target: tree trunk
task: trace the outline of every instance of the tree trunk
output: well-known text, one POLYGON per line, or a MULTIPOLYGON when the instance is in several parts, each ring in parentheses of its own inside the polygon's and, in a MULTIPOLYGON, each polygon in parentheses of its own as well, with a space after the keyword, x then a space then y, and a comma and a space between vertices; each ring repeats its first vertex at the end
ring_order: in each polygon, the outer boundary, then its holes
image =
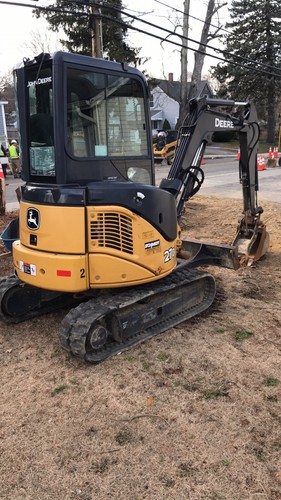
POLYGON ((202 78, 202 70, 204 62, 205 57, 206 49, 205 45, 207 44, 209 36, 210 25, 213 15, 215 11, 215 0, 209 0, 204 24, 201 35, 199 50, 201 52, 195 52, 194 59, 195 59, 193 71, 191 79, 191 82, 188 95, 188 101, 194 97, 198 96, 198 85, 202 78))
POLYGON ((275 146, 276 141, 275 132, 276 123, 275 112, 275 85, 273 77, 269 82, 268 85, 267 108, 267 141, 270 145, 275 146))
POLYGON ((0 215, 5 215, 6 207, 6 203, 5 188, 6 188, 5 184, 5 180, 4 178, 0 178, 0 215))
POLYGON ((102 20, 100 11, 99 7, 93 5, 91 8, 92 12, 91 18, 92 38, 92 57, 103 58, 103 53, 102 30, 102 20))
MULTIPOLYGON (((187 40, 183 39, 183 45, 186 45, 181 50, 181 95, 179 117, 175 128, 180 128, 188 111, 188 104, 189 100, 198 95, 198 85, 201 81, 206 49, 206 45, 210 38, 213 39, 216 35, 218 30, 210 37, 209 33, 210 29, 210 24, 213 16, 217 10, 226 5, 225 3, 216 7, 215 4, 215 0, 209 0, 208 2, 204 25, 202 30, 198 52, 195 52, 195 58, 190 87, 187 93, 188 86, 187 79, 187 40)), ((183 37, 188 37, 188 21, 190 2, 189 0, 185 0, 184 7, 184 18, 183 31, 183 37)))
MULTIPOLYGON (((275 125, 276 121, 275 116, 275 96, 276 96, 274 76, 268 78, 267 89, 267 142, 273 146, 275 145, 275 125)), ((266 51, 267 63, 270 67, 275 65, 274 56, 274 41, 272 35, 272 19, 271 6, 269 0, 267 0, 265 7, 265 19, 264 19, 266 38, 266 51)))
POLYGON ((183 31, 182 45, 181 52, 181 83, 180 100, 179 115, 177 123, 175 128, 179 128, 183 122, 185 117, 187 113, 188 105, 187 93, 188 61, 187 53, 188 51, 188 41, 187 41, 189 29, 189 20, 190 0, 185 0, 184 3, 183 31))

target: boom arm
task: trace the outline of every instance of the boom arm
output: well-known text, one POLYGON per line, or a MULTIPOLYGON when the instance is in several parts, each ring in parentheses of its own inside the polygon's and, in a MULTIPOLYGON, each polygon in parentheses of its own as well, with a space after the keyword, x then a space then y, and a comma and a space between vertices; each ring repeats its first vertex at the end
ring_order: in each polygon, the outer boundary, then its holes
POLYGON ((200 167, 206 146, 212 135, 215 131, 237 132, 239 137, 240 151, 239 173, 243 191, 244 211, 250 211, 254 216, 256 200, 255 194, 258 188, 256 160, 259 136, 259 129, 256 111, 252 102, 237 102, 230 100, 213 99, 205 97, 191 100, 189 104, 189 113, 183 125, 179 131, 178 141, 173 163, 167 178, 162 180, 160 187, 171 192, 176 196, 178 216, 181 215, 185 201, 189 200, 200 188, 204 178, 204 173, 200 167), (230 108, 242 108, 242 112, 230 114, 217 109, 220 108, 230 108))
POLYGON ((264 252, 263 244, 266 237, 265 228, 260 221, 260 215, 264 210, 257 206, 258 177, 257 172, 257 156, 259 136, 259 128, 255 106, 252 102, 237 102, 232 100, 214 99, 205 97, 191 100, 189 104, 189 113, 183 125, 179 131, 177 145, 173 163, 167 178, 161 181, 160 188, 169 191, 177 198, 177 214, 178 218, 182 215, 185 203, 199 190, 204 180, 204 173, 201 167, 202 160, 206 146, 212 135, 215 131, 234 132, 238 133, 240 148, 239 175, 243 197, 243 212, 244 216, 240 223, 235 241, 237 245, 242 241, 250 240, 247 252, 247 260, 254 247, 254 253, 260 257, 264 252), (230 113, 221 110, 229 107, 230 113))

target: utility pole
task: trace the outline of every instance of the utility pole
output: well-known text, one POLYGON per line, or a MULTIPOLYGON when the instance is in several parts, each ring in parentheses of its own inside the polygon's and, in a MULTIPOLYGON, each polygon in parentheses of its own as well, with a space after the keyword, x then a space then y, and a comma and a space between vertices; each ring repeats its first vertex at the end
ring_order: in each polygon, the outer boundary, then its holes
POLYGON ((184 0, 184 8, 182 41, 181 56, 181 76, 180 99, 180 103, 179 116, 177 124, 177 128, 182 125, 184 119, 186 115, 187 105, 187 89, 188 67, 188 40, 187 40, 189 32, 189 20, 190 0, 184 0))
MULTIPOLYGON (((92 57, 103 58, 103 51, 102 28, 102 21, 100 8, 96 6, 92 5, 91 8, 91 19, 92 41, 92 57)), ((96 3, 100 3, 99 0, 95 0, 98 2, 96 3)))

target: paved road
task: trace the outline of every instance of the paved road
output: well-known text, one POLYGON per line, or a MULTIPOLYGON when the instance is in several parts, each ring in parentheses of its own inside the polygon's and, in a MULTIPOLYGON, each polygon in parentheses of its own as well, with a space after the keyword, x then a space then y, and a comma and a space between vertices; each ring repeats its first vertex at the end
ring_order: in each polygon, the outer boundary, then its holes
POLYGON ((15 190, 24 183, 21 179, 14 179, 12 176, 8 175, 6 179, 6 212, 10 211, 15 210, 19 208, 19 203, 18 203, 16 194, 15 190))
MULTIPOLYGON (((206 159, 203 167, 205 174, 205 180, 200 190, 200 194, 208 196, 216 196, 228 198, 242 198, 242 193, 241 186, 239 182, 238 169, 238 161, 232 158, 226 158, 206 159)), ((267 168, 259 173, 259 183, 258 202, 262 203, 263 200, 268 201, 273 201, 281 203, 281 167, 267 168)), ((19 208, 15 191, 15 189, 23 183, 20 179, 14 179, 8 175, 6 191, 7 212, 19 208)), ((167 177, 170 167, 156 165, 155 169, 156 173, 156 184, 158 185, 161 179, 167 177)))
MULTIPOLYGON (((222 159, 206 159, 203 168, 206 177, 200 190, 200 194, 208 196, 215 196, 229 198, 242 198, 242 190, 239 182, 238 161, 232 158, 226 158, 222 159)), ((259 202, 266 201, 273 201, 281 203, 281 167, 269 168, 258 173, 259 184, 258 199, 259 202)), ((169 167, 156 165, 156 184, 159 184, 160 180, 168 175, 169 167)))
MULTIPOLYGON (((212 196, 218 196, 232 198, 242 197, 242 192, 239 180, 238 161, 225 161, 215 165, 207 161, 204 170, 206 176, 205 181, 200 192, 205 195, 212 196)), ((281 203, 281 167, 276 167, 267 169, 258 172, 258 181, 259 185, 258 198, 259 202, 266 201, 272 201, 281 203)))

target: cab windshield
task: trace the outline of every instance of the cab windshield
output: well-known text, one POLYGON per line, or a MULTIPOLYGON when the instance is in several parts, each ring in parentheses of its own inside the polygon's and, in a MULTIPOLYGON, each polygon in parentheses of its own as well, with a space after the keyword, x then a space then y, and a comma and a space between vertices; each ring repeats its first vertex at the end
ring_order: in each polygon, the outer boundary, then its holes
POLYGON ((145 118, 143 92, 141 84, 137 80, 124 76, 104 74, 100 72, 87 71, 76 69, 68 69, 67 80, 67 128, 68 148, 75 157, 134 157, 146 156, 148 152, 145 124, 145 118))

